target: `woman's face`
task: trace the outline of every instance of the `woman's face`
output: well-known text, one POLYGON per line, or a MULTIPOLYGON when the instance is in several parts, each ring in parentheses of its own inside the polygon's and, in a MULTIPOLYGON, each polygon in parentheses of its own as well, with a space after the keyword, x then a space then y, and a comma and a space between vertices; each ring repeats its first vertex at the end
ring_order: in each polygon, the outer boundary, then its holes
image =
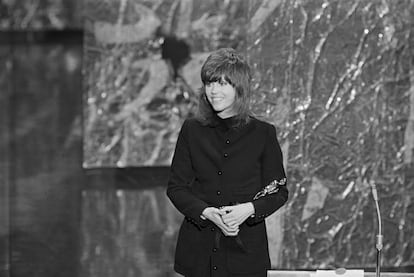
POLYGON ((208 83, 205 86, 205 92, 208 100, 214 110, 220 118, 227 118, 236 115, 236 112, 234 108, 234 105, 236 97, 236 92, 235 88, 223 78, 219 81, 208 83))

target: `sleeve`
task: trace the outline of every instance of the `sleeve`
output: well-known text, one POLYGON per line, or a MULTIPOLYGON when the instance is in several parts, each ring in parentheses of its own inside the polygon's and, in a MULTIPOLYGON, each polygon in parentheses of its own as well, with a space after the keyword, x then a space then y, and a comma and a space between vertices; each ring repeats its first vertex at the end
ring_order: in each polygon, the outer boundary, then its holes
MULTIPOLYGON (((269 125, 268 131, 266 137, 266 142, 262 158, 262 187, 264 187, 274 180, 281 181, 286 178, 286 176, 283 164, 283 155, 277 139, 275 126, 269 125)), ((288 198, 288 191, 285 182, 285 185, 280 186, 278 191, 272 194, 268 194, 258 199, 252 201, 255 209, 255 215, 247 220, 247 224, 254 224, 264 220, 267 217, 284 205, 288 198)))
POLYGON ((200 216, 204 209, 208 207, 207 203, 198 198, 192 193, 191 188, 192 183, 194 180, 194 175, 189 147, 188 135, 190 126, 188 120, 186 120, 183 125, 180 131, 177 142, 170 170, 170 175, 167 190, 167 195, 176 208, 193 223, 200 226, 205 226, 206 220, 201 219, 200 216))

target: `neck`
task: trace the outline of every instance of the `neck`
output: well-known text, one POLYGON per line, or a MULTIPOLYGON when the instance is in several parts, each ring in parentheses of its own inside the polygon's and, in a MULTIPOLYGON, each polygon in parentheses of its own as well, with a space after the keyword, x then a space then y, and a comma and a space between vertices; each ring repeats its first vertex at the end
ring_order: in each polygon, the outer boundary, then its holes
POLYGON ((217 116, 222 119, 224 119, 236 116, 237 115, 234 111, 233 113, 223 113, 225 114, 221 113, 217 113, 217 116))

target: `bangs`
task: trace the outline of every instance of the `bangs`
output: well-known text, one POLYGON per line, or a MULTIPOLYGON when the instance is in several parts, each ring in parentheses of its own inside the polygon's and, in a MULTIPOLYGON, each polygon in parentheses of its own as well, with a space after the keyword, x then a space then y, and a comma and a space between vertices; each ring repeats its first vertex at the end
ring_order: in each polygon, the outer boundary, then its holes
POLYGON ((223 77, 226 79, 226 76, 221 73, 217 71, 207 71, 203 73, 205 74, 201 74, 202 81, 204 85, 211 83, 216 82, 222 81, 223 77))
POLYGON ((243 67, 237 64, 223 64, 219 66, 212 69, 212 70, 208 69, 201 72, 201 78, 204 85, 215 82, 219 82, 223 80, 223 79, 229 83, 234 87, 238 84, 242 84, 245 79, 249 77, 249 73, 244 71, 243 67))

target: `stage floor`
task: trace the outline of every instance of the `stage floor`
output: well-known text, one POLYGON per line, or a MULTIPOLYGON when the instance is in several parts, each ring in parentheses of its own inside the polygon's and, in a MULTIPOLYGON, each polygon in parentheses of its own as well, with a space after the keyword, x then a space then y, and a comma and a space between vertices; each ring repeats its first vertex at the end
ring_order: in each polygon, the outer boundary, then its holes
MULTIPOLYGON (((283 271, 271 270, 273 271, 268 271, 268 277, 317 277, 316 271, 283 271)), ((381 272, 380 276, 385 277, 414 277, 414 273, 410 273, 390 272, 381 272)), ((373 272, 364 272, 364 277, 375 277, 377 273, 373 272)), ((341 275, 333 273, 329 275, 331 277, 351 276, 354 277, 353 275, 341 275)), ((324 274, 323 276, 328 277, 328 275, 324 274)), ((356 274, 355 273, 355 277, 358 275, 356 274)))

